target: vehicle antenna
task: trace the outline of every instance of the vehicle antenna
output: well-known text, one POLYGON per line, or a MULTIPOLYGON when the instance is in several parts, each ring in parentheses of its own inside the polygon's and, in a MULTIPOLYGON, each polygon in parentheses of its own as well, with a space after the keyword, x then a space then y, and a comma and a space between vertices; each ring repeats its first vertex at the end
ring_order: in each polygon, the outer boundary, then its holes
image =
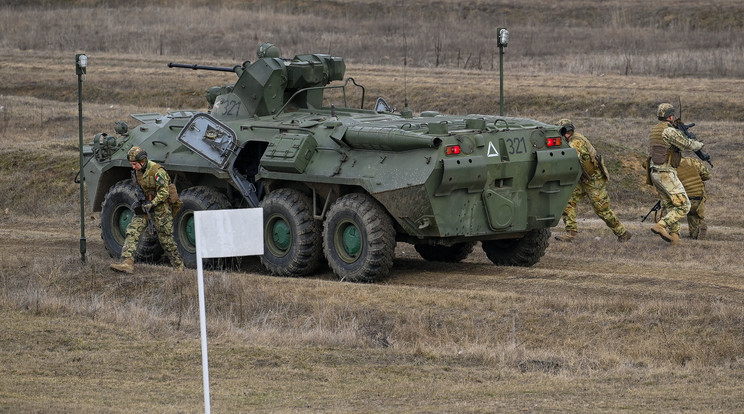
POLYGON ((404 88, 404 108, 401 112, 401 115, 406 118, 412 117, 412 111, 410 110, 407 95, 407 39, 405 30, 403 34, 404 42, 404 64, 403 68, 404 88))
POLYGON ((679 114, 678 118, 681 119, 682 119, 682 111, 681 96, 678 96, 679 114))
POLYGON ((407 97, 407 76, 406 78, 407 70, 407 38, 405 32, 404 33, 404 65, 403 70, 404 70, 403 74, 404 78, 404 92, 405 106, 408 106, 407 97))

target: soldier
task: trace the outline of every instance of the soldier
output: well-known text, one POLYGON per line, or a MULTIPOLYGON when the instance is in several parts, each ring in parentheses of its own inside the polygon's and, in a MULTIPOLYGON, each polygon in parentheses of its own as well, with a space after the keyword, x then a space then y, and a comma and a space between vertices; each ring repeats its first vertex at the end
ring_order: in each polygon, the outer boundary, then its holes
POLYGON ((576 150, 583 170, 579 182, 574 190, 562 215, 566 230, 566 234, 554 237, 560 241, 571 241, 577 237, 578 229, 576 218, 576 206, 578 201, 588 196, 595 212, 607 225, 617 237, 619 242, 624 242, 630 239, 632 235, 621 223, 610 208, 610 202, 606 187, 609 175, 600 156, 596 152, 589 140, 582 135, 574 131, 574 126, 570 120, 562 118, 559 122, 561 136, 568 140, 570 146, 576 150))
POLYGON ((133 217, 127 228, 125 240, 122 250, 123 262, 110 265, 113 270, 129 273, 134 273, 134 261, 133 257, 141 236, 147 225, 148 218, 145 211, 149 211, 161 245, 169 258, 171 265, 179 270, 183 270, 183 264, 176 244, 173 238, 173 211, 170 204, 170 195, 169 191, 170 179, 165 169, 155 162, 148 160, 146 151, 136 145, 128 151, 127 158, 136 174, 136 185, 140 186, 147 198, 140 206, 143 211, 133 217))
POLYGON ((675 113, 674 107, 668 103, 661 103, 657 109, 657 116, 660 122, 652 128, 649 137, 649 146, 648 173, 649 180, 656 188, 661 200, 662 207, 667 213, 650 229, 653 233, 658 235, 664 240, 673 244, 679 244, 679 220, 689 212, 691 204, 685 189, 678 176, 677 169, 681 161, 681 151, 698 151, 704 145, 700 142, 689 139, 684 133, 674 127, 675 113))
MULTIPOLYGON (((711 174, 708 168, 697 158, 683 157, 677 169, 678 177, 684 187, 691 204, 687 217, 689 234, 692 239, 705 239, 707 231, 707 225, 704 221, 705 211, 705 203, 707 196, 704 181, 711 179, 711 174)), ((662 216, 666 214, 666 210, 662 209, 662 216)))

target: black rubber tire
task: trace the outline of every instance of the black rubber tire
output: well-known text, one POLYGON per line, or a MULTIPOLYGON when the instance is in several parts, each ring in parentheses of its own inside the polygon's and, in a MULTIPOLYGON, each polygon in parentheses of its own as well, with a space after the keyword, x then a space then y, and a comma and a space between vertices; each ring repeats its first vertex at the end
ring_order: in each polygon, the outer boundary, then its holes
POLYGON ((551 233, 550 229, 534 229, 519 239, 507 239, 487 241, 482 241, 482 247, 490 261, 497 265, 504 266, 512 266, 529 267, 539 262, 540 258, 544 255, 548 247, 551 233))
MULTIPOLYGON (((126 234, 126 227, 134 215, 130 207, 137 201, 137 192, 130 179, 118 182, 108 191, 103 200, 100 218, 101 235, 105 248, 111 257, 120 258, 126 234)), ((156 263, 163 257, 164 252, 158 240, 157 233, 149 234, 145 232, 141 237, 134 256, 134 261, 156 263)))
POLYGON ((273 191, 265 196, 259 206, 263 208, 264 222, 264 253, 260 258, 261 263, 272 275, 286 277, 300 277, 312 274, 318 269, 322 258, 321 231, 320 222, 313 218, 312 201, 310 197, 296 190, 283 188, 273 191))
POLYGON ((183 190, 179 195, 183 205, 174 219, 173 228, 173 235, 183 262, 185 267, 192 268, 196 268, 196 252, 194 228, 194 211, 228 209, 232 208, 231 204, 225 195, 213 188, 202 186, 195 186, 183 190))
POLYGON ((460 262, 469 256, 477 242, 462 242, 450 246, 419 244, 415 244, 414 247, 421 257, 427 261, 438 262, 446 262, 455 263, 460 262))
POLYGON ((371 283, 387 277, 393 264, 396 241, 392 219, 378 202, 367 194, 349 194, 338 199, 329 210, 324 223, 323 240, 324 253, 330 267, 338 278, 343 281, 371 283))

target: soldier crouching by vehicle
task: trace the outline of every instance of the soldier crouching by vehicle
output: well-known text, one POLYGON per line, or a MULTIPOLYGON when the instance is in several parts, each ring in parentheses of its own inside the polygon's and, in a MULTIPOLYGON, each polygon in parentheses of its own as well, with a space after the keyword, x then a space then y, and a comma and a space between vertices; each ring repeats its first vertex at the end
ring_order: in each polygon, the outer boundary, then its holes
POLYGON ((182 270, 183 264, 176 244, 173 237, 173 204, 179 207, 180 200, 173 200, 169 176, 165 170, 158 164, 147 159, 147 153, 142 148, 135 146, 128 151, 127 158, 133 170, 133 184, 139 187, 144 194, 144 198, 134 210, 135 214, 127 228, 121 256, 124 261, 110 265, 113 270, 129 273, 134 273, 134 255, 142 234, 148 226, 148 219, 154 227, 158 235, 159 242, 165 251, 173 267, 182 270))

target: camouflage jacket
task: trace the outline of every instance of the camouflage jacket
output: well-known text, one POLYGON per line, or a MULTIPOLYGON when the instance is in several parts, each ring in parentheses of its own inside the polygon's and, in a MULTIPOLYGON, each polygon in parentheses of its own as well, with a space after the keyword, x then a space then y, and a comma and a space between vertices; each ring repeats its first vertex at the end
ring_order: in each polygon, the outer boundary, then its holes
POLYGON ((574 132, 569 141, 569 145, 577 151, 582 169, 583 170, 581 178, 582 181, 587 181, 593 178, 599 178, 603 177, 608 179, 609 177, 600 157, 588 139, 581 134, 574 132))
POLYGON ((137 181, 145 193, 148 200, 152 201, 153 205, 157 206, 168 200, 169 196, 169 189, 170 179, 165 169, 155 162, 149 160, 144 168, 136 172, 137 181))

